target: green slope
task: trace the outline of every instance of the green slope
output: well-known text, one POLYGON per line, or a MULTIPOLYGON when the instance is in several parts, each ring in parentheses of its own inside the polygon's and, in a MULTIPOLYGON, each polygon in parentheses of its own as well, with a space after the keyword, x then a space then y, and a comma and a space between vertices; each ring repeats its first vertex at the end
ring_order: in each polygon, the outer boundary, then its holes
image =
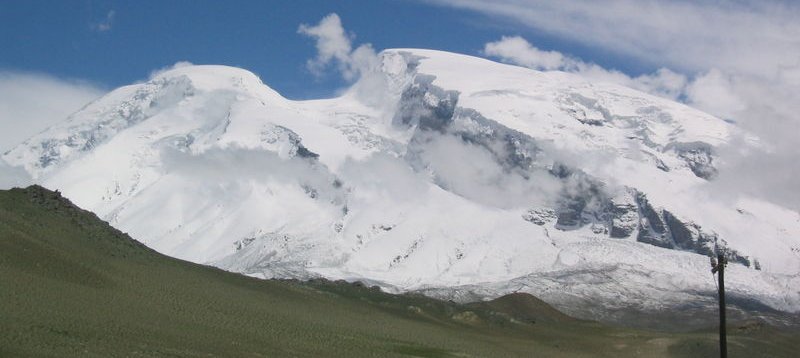
MULTIPOLYGON (((599 356, 713 356, 717 350, 715 333, 660 333, 604 327, 598 324, 570 319, 532 296, 517 294, 486 303, 459 305, 414 295, 391 295, 358 285, 319 280, 308 282, 260 280, 170 258, 156 253, 50 191, 37 186, 0 192, 0 356, 163 357, 203 356, 269 357, 372 356, 464 357, 599 356)), ((731 356, 793 356, 800 346, 798 337, 766 328, 735 332, 730 341, 731 356)))

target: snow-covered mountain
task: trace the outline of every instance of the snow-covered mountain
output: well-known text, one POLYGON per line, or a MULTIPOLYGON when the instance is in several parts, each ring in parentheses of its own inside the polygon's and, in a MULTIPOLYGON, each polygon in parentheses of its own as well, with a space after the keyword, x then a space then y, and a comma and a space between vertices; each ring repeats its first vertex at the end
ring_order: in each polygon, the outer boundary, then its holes
POLYGON ((758 139, 739 132, 734 125, 681 104, 612 84, 589 82, 577 75, 560 72, 540 72, 467 56, 428 50, 384 50, 376 67, 339 98, 305 101, 286 100, 246 70, 220 66, 187 66, 160 73, 147 82, 119 88, 2 156, 9 165, 23 167, 37 182, 56 190, 163 254, 261 277, 323 277, 367 280, 396 290, 423 290, 431 294, 473 299, 524 290, 562 307, 578 300, 591 300, 604 307, 658 309, 712 297, 715 289, 707 255, 723 249, 730 258, 728 292, 779 310, 800 312, 800 214, 779 206, 733 193, 724 197, 706 188, 717 172, 717 149, 736 136, 748 137, 748 145, 759 145, 758 139))

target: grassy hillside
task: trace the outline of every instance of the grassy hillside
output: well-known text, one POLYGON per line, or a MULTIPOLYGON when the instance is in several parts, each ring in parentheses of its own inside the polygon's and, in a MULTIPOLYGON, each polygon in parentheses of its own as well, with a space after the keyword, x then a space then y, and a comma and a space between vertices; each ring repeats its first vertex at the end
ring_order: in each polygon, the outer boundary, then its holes
MULTIPOLYGON (((419 357, 644 356, 712 356, 716 354, 716 336, 712 331, 697 333, 661 333, 604 327, 598 324, 571 319, 530 295, 515 294, 490 302, 461 305, 413 295, 389 295, 361 285, 320 280, 308 282, 260 280, 170 258, 156 253, 54 193, 36 186, 0 192, 0 357, 49 356, 113 357, 118 356, 145 357, 226 357, 415 356, 419 357)), ((794 356, 800 347, 800 337, 765 327, 743 330, 732 327, 733 336, 729 338, 731 356, 794 356)))

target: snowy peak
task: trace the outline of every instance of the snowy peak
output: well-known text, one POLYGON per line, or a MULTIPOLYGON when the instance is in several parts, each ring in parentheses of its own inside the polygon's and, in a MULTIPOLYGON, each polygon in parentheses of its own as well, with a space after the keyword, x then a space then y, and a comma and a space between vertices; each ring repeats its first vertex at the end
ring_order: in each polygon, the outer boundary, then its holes
POLYGON ((227 66, 215 65, 180 65, 168 70, 162 71, 153 75, 151 81, 159 82, 177 78, 187 78, 193 85, 193 87, 201 91, 226 90, 232 90, 253 95, 263 96, 263 98, 282 98, 279 94, 267 86, 252 72, 239 68, 227 66))
MULTIPOLYGON (((245 70, 224 66, 188 66, 159 73, 145 83, 122 87, 91 103, 62 122, 37 135, 5 154, 4 159, 12 165, 22 165, 37 178, 50 167, 70 160, 113 138, 116 134, 153 117, 165 118, 172 117, 186 102, 197 96, 204 99, 213 98, 217 101, 240 101, 248 99, 266 103, 267 101, 279 103, 285 101, 280 95, 263 84, 257 76, 245 70)), ((208 116, 221 122, 225 122, 225 115, 216 115, 208 116)))

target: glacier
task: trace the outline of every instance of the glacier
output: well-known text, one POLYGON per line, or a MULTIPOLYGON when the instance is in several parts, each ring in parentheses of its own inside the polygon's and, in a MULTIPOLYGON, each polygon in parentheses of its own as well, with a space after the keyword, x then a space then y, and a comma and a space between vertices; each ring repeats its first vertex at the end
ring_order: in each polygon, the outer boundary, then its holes
POLYGON ((722 120, 684 105, 618 85, 588 81, 578 75, 555 71, 541 72, 464 55, 422 49, 396 49, 380 52, 380 62, 337 98, 299 101, 286 99, 247 70, 223 66, 186 66, 159 73, 146 82, 117 89, 2 155, 1 168, 55 190, 154 249, 171 256, 263 278, 327 278, 365 281, 391 291, 415 291, 456 300, 484 299, 519 291, 531 293, 573 314, 589 318, 611 317, 617 310, 662 311, 694 302, 712 304, 716 291, 707 256, 722 250, 730 260, 727 291, 744 302, 757 302, 766 309, 792 313, 800 312, 800 214, 777 204, 732 193, 725 197, 706 188, 723 161, 716 149, 739 136, 746 145, 759 146, 761 140, 722 120))

